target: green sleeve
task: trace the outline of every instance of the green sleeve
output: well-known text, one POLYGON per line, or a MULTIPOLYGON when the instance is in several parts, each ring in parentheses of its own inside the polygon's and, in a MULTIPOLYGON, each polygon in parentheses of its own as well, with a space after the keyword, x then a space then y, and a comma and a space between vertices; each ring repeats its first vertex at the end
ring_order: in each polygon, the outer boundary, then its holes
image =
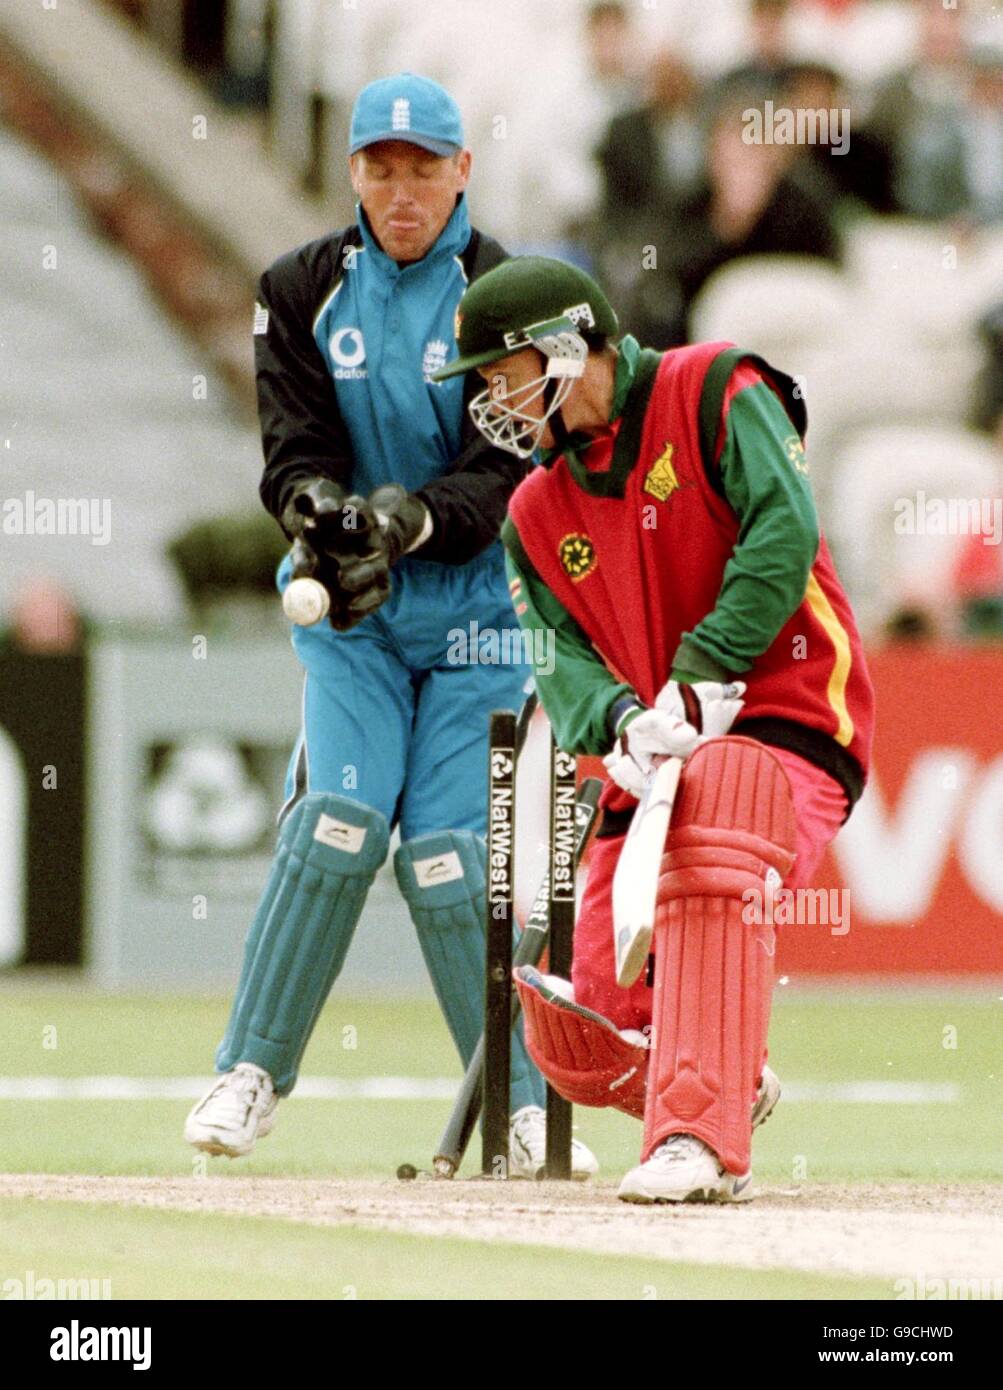
POLYGON ((821 536, 802 446, 782 403, 764 381, 740 390, 731 403, 727 417, 725 442, 720 459, 720 475, 724 494, 739 518, 739 534, 713 610, 690 632, 684 633, 673 662, 673 678, 723 680, 748 669, 767 648, 802 602, 821 536))
POLYGON ((503 525, 502 536, 506 549, 506 564, 516 610, 522 628, 533 633, 535 679, 541 700, 560 748, 572 753, 602 755, 609 751, 614 741, 606 720, 614 701, 634 694, 630 686, 616 681, 597 654, 587 635, 536 573, 524 549, 511 518, 503 525))

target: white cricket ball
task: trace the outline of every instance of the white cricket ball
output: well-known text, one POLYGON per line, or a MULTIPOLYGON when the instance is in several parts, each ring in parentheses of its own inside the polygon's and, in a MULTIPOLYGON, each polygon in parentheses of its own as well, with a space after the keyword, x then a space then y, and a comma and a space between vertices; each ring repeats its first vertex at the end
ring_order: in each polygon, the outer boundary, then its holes
POLYGON ((330 596, 325 587, 317 580, 307 577, 302 577, 291 581, 283 593, 282 604, 285 615, 293 623, 300 626, 308 626, 316 624, 328 614, 330 607, 330 596))

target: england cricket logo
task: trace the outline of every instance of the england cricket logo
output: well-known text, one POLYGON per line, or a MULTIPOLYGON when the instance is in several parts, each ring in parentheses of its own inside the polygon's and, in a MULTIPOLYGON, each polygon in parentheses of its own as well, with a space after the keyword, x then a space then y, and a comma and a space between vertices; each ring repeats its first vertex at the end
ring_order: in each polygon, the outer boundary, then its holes
POLYGON ((445 365, 449 350, 445 340, 434 339, 426 343, 423 356, 422 365, 423 378, 426 383, 430 383, 433 374, 445 365))

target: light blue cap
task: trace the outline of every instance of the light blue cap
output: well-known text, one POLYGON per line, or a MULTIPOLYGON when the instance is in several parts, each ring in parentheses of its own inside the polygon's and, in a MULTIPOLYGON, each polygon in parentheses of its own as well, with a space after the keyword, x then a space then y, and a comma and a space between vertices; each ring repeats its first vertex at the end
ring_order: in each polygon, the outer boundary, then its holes
POLYGON ((457 104, 444 88, 432 80, 408 72, 375 81, 365 87, 356 99, 350 127, 349 152, 353 154, 365 147, 381 141, 401 141, 417 145, 440 157, 451 155, 463 148, 462 120, 457 104))

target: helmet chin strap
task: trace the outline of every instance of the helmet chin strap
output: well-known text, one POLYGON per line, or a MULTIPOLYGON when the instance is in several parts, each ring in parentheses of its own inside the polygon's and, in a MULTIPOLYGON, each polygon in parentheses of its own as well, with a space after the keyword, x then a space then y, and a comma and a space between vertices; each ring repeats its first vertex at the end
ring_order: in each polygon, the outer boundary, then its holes
MULTIPOLYGON (((563 416, 563 407, 559 407, 549 416, 547 421, 554 439, 554 450, 556 454, 562 452, 571 437, 563 416)), ((559 380, 551 377, 544 388, 543 397, 545 411, 549 410, 557 390, 559 380)))

